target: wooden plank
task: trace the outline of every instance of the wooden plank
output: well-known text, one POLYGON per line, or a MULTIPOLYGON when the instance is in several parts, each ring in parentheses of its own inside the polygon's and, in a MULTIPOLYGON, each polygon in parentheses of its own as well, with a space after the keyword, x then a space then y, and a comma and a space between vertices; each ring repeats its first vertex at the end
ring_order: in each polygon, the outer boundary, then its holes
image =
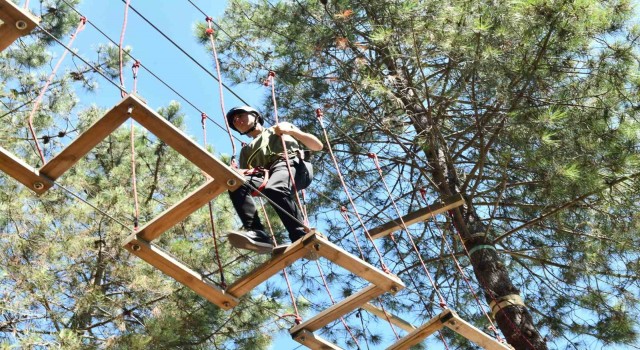
POLYGON ((369 285, 355 294, 352 295, 340 302, 335 304, 308 320, 290 329, 292 335, 304 329, 310 332, 313 332, 340 318, 350 312, 362 306, 362 305, 386 292, 386 291, 375 285, 369 285))
POLYGON ((126 98, 110 110, 102 117, 96 121, 86 130, 74 140, 64 149, 41 168, 40 173, 54 180, 58 178, 68 170, 91 150, 106 138, 128 119, 126 98))
POLYGON ((29 34, 37 25, 41 20, 26 10, 21 8, 9 0, 0 0, 0 51, 3 50, 20 37, 29 34))
POLYGON ((409 226, 415 223, 425 221, 439 214, 462 205, 463 205, 465 201, 461 194, 458 194, 434 203, 428 207, 417 210, 402 217, 402 220, 397 219, 384 224, 370 230, 369 233, 374 240, 386 236, 395 231, 402 229, 402 222, 408 227, 409 226))
POLYGON ((410 333, 397 341, 397 342, 386 348, 386 350, 400 350, 409 349, 410 347, 420 343, 428 336, 443 328, 445 323, 452 318, 452 311, 447 309, 410 333))
POLYGON ((310 349, 315 350, 343 350, 343 349, 334 344, 327 341, 311 332, 304 330, 302 330, 292 337, 294 340, 310 349))
POLYGON ((239 298, 286 267, 289 266, 309 253, 310 246, 319 239, 320 235, 316 231, 312 231, 299 240, 287 247, 281 254, 275 255, 264 263, 259 266, 242 278, 236 281, 226 289, 227 293, 239 298))
POLYGON ((226 310, 235 307, 238 303, 238 299, 228 294, 223 290, 205 280, 201 274, 191 269, 167 253, 150 243, 132 236, 123 241, 123 246, 133 254, 141 258, 177 281, 188 287, 201 296, 216 305, 226 310))
POLYGON ((150 242, 197 210, 226 190, 226 187, 215 180, 210 180, 183 199, 166 210, 144 226, 136 233, 138 237, 150 242))
POLYGON ((445 323, 444 325, 469 340, 475 343, 484 349, 493 350, 509 350, 513 349, 510 345, 499 342, 498 340, 482 331, 461 318, 452 310, 452 318, 445 323))
POLYGON ((395 275, 390 273, 386 273, 370 264, 353 255, 327 240, 326 238, 319 238, 313 244, 314 250, 320 255, 332 261, 336 264, 376 285, 385 291, 394 294, 405 288, 404 283, 395 275))
POLYGON ((244 183, 244 177, 217 159, 203 148, 188 137, 184 133, 169 122, 156 112, 149 108, 138 98, 132 95, 128 95, 125 99, 128 106, 133 108, 132 117, 134 119, 152 133, 212 177, 222 183, 230 190, 234 190, 239 187, 244 183))
POLYGON ((4 172, 36 193, 41 194, 53 186, 54 183, 49 179, 40 175, 37 170, 33 168, 20 159, 15 156, 8 151, 1 147, 0 148, 0 170, 4 172))
POLYGON ((408 332, 411 332, 417 328, 410 323, 399 317, 390 313, 389 313, 382 309, 377 307, 370 303, 366 303, 361 307, 365 310, 373 314, 382 320, 389 322, 408 332))

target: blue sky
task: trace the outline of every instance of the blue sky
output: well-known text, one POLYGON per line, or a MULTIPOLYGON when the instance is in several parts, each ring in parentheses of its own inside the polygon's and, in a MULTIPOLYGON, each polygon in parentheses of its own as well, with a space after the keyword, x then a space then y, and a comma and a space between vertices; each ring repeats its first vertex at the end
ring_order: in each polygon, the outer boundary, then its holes
MULTIPOLYGON (((214 79, 130 9, 124 43, 132 48, 132 55, 146 67, 218 122, 224 123, 221 113, 218 88, 218 84, 214 79)), ((204 22, 204 16, 187 0, 132 0, 131 5, 211 72, 215 73, 212 55, 195 39, 194 30, 196 22, 204 22)), ((187 132, 201 141, 200 113, 141 68, 138 80, 138 92, 154 110, 167 104, 173 100, 180 102, 186 115, 187 132)), ((124 3, 119 0, 83 0, 77 9, 93 24, 106 33, 112 40, 119 41, 124 17, 124 3)), ((120 92, 102 78, 97 78, 99 85, 98 91, 80 95, 80 106, 96 105, 108 108, 120 102, 120 92)), ((90 26, 79 34, 73 46, 77 53, 86 59, 96 59, 95 51, 99 44, 107 44, 109 40, 90 26)), ((257 84, 232 87, 234 91, 250 104, 260 108, 259 102, 270 93, 268 89, 257 84)), ((209 122, 207 126, 207 144, 213 145, 217 152, 229 153, 231 149, 226 131, 209 122)), ((222 17, 227 1, 221 0, 191 0, 216 21, 222 17)), ((300 348, 299 344, 291 340, 287 331, 281 331, 276 338, 273 349, 293 349, 300 348)), ((226 91, 225 104, 227 109, 244 103, 226 91)), ((127 65, 125 69, 125 87, 130 91, 133 85, 131 66, 127 65)), ((40 14, 39 1, 32 0, 30 6, 34 13, 40 14)), ((58 56, 65 49, 55 45, 51 50, 58 56)), ((72 66, 72 60, 69 55, 66 60, 66 67, 72 66)), ((66 44, 68 37, 61 40, 66 44)))
MULTIPOLYGON (((198 109, 204 111, 213 119, 224 125, 221 108, 217 81, 130 9, 128 13, 124 45, 132 48, 131 54, 147 68, 196 106, 195 109, 146 71, 139 69, 137 92, 154 109, 168 105, 171 100, 179 101, 186 116, 187 133, 202 142, 201 118, 198 109)), ((187 0, 133 0, 130 5, 157 27, 209 71, 216 76, 213 55, 195 39, 194 29, 197 22, 206 23, 203 14, 187 0)), ((124 1, 84 0, 76 9, 85 17, 114 41, 119 43, 124 17, 124 1)), ((97 76, 98 90, 88 93, 79 93, 80 109, 94 104, 107 109, 121 101, 120 91, 101 77, 97 76)), ((97 45, 109 43, 109 39, 88 23, 84 31, 79 33, 72 47, 77 54, 88 60, 95 60, 97 45)), ((260 108, 259 104, 271 91, 258 83, 231 87, 245 101, 260 108)), ((207 126, 207 144, 213 146, 216 152, 231 153, 231 148, 227 132, 208 121, 207 126)), ((192 0, 194 4, 216 21, 223 15, 227 1, 192 0)), ((295 349, 300 345, 291 339, 287 331, 282 331, 277 336, 272 349, 295 349)), ((245 103, 225 90, 225 109, 245 103)), ((133 84, 131 65, 124 66, 125 88, 130 92, 133 84)), ((62 68, 75 69, 74 62, 79 66, 83 65, 81 60, 68 55, 62 68)), ((51 49, 55 63, 65 49, 59 45, 54 45, 51 49)), ((41 15, 41 1, 32 0, 29 8, 37 15, 41 15)), ((69 41, 69 37, 59 38, 65 44, 69 41)))

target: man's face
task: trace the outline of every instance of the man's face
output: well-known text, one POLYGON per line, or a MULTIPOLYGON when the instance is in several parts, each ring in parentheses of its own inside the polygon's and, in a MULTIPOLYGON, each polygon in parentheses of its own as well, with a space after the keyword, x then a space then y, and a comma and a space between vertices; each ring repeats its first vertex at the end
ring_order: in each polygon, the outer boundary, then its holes
POLYGON ((233 116, 233 124, 236 129, 241 133, 245 132, 250 129, 253 125, 255 121, 255 116, 252 114, 244 112, 240 112, 242 113, 238 113, 233 116))

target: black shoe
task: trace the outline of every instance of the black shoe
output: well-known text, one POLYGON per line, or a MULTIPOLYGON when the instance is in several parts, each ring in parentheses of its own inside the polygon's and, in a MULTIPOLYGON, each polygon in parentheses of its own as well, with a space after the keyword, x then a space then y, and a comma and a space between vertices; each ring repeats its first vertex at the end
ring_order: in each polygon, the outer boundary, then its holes
POLYGON ((248 231, 242 231, 230 231, 227 235, 227 239, 232 246, 239 249, 245 249, 257 252, 257 253, 266 254, 271 253, 273 249, 273 243, 267 234, 260 230, 248 231))

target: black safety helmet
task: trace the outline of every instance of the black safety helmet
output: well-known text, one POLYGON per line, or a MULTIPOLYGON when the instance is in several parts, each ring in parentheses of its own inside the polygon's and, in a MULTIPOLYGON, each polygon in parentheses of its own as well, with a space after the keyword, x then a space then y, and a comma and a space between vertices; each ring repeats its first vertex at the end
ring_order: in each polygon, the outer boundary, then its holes
MULTIPOLYGON (((233 124, 233 120, 235 115, 241 113, 246 113, 253 114, 256 118, 256 123, 264 124, 264 120, 261 114, 255 109, 249 106, 238 106, 240 107, 235 107, 229 110, 226 115, 227 120, 229 125, 233 130, 238 131, 233 124)), ((248 130, 244 133, 240 133, 244 135, 254 130, 255 130, 256 125, 254 122, 254 126, 248 130)))

